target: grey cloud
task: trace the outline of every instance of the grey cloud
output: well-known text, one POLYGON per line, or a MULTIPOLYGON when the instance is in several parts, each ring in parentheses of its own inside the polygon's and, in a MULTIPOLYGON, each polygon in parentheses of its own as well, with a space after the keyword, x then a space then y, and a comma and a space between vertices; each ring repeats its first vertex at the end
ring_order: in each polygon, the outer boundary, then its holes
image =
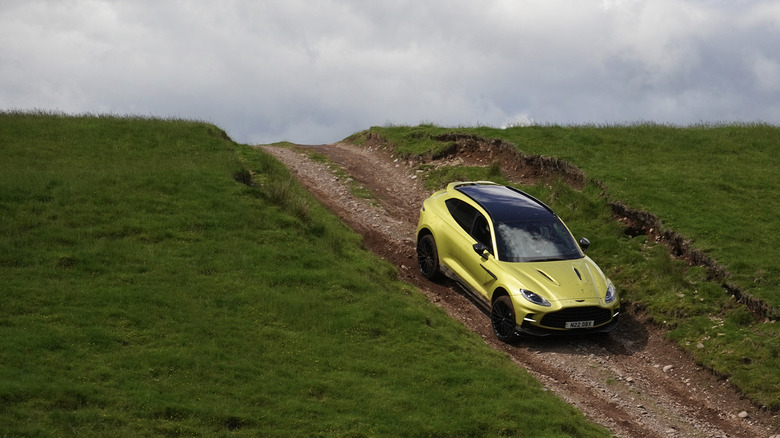
POLYGON ((775 43, 780 32, 780 6, 774 1, 569 0, 556 2, 495 0, 489 1, 368 2, 356 0, 305 0, 201 2, 78 0, 64 1, 0 1, 0 108, 122 113, 193 118, 211 121, 223 127, 236 141, 252 143, 285 140, 313 143, 331 142, 375 124, 432 122, 447 125, 502 125, 516 123, 617 123, 643 121, 684 124, 701 122, 744 121, 780 122, 780 51, 775 43))

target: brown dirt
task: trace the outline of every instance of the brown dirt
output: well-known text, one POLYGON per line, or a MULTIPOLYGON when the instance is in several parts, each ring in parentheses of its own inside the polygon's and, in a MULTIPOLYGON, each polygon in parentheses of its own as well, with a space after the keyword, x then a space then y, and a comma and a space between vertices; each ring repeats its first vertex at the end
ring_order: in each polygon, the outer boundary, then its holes
MULTIPOLYGON (((370 139, 364 148, 345 143, 290 148, 263 146, 264 150, 274 155, 290 168, 295 177, 321 201, 364 237, 367 247, 398 267, 399 275, 406 281, 417 286, 429 299, 467 327, 480 335, 488 345, 507 354, 513 361, 537 377, 545 387, 579 409, 591 420, 609 429, 617 437, 780 437, 777 418, 745 398, 728 382, 696 364, 687 354, 665 338, 663 332, 644 319, 642 315, 623 311, 619 328, 608 336, 525 339, 515 345, 500 343, 492 333, 488 317, 455 285, 449 282, 433 283, 424 279, 417 271, 414 236, 421 203, 429 195, 418 179, 417 162, 409 162, 392 157, 379 138, 370 139), (304 150, 313 150, 322 153, 373 194, 374 200, 360 199, 351 194, 346 180, 338 178, 327 165, 310 160, 304 150)), ((527 181, 554 172, 572 172, 575 184, 579 174, 559 161, 542 157, 527 160, 514 156, 497 156, 488 145, 484 148, 454 149, 436 157, 428 157, 431 163, 484 164, 501 161, 502 173, 511 179, 527 181)))

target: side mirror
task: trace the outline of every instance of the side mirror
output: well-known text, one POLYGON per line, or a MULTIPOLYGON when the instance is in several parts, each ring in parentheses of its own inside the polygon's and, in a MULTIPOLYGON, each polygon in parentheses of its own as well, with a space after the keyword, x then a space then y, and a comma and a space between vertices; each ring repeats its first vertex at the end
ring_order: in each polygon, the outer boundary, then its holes
POLYGON ((586 238, 584 237, 579 240, 579 244, 583 252, 586 252, 588 249, 590 245, 590 241, 586 238))
POLYGON ((484 244, 480 242, 476 242, 473 246, 474 251, 484 259, 488 259, 488 247, 484 244))

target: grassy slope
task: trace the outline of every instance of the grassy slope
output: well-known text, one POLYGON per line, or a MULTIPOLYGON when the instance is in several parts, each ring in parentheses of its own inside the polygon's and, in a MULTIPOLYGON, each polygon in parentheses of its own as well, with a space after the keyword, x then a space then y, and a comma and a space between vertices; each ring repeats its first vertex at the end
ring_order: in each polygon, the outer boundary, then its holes
MULTIPOLYGON (((461 132, 511 141, 523 152, 564 158, 583 169, 589 177, 607 184, 607 197, 658 214, 664 224, 693 239, 694 246, 703 249, 732 272, 730 280, 775 306, 780 307, 780 274, 774 255, 780 239, 780 222, 774 219, 780 214, 780 181, 775 177, 780 161, 776 153, 780 140, 780 129, 763 125, 677 128, 652 125, 616 127, 532 127, 501 130, 486 128, 452 129, 423 125, 416 127, 375 127, 369 130, 388 139, 401 154, 423 154, 447 148, 447 143, 434 140, 439 134, 461 132)), ((586 235, 594 242, 589 253, 618 285, 625 303, 647 311, 651 318, 670 329, 669 334, 703 363, 726 376, 752 398, 777 410, 780 404, 780 323, 755 321, 744 306, 736 304, 717 283, 708 282, 704 268, 692 268, 670 257, 665 248, 648 241, 645 235, 632 238, 624 234, 621 226, 611 218, 611 211, 599 187, 589 184, 581 193, 555 181, 523 188, 552 205, 577 235, 586 235)), ((428 178, 434 188, 456 179, 502 179, 493 168, 473 169, 459 167, 428 172, 428 178)), ((359 133, 352 138, 359 141, 365 133, 359 133)))
POLYGON ((608 436, 565 403, 541 390, 538 383, 424 299, 418 292, 397 281, 394 269, 361 248, 360 239, 292 182, 285 168, 265 154, 233 143, 212 125, 186 121, 40 115, 2 113, 0 123, 0 436, 126 435, 295 436, 608 436))

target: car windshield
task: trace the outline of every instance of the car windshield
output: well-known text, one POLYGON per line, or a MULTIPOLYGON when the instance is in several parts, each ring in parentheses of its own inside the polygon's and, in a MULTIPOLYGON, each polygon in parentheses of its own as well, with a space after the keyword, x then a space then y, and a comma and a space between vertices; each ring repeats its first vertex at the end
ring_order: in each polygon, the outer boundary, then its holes
POLYGON ((548 221, 531 221, 496 223, 496 236, 499 260, 513 262, 530 262, 564 260, 582 258, 583 256, 578 245, 565 227, 560 221, 552 220, 548 221))

